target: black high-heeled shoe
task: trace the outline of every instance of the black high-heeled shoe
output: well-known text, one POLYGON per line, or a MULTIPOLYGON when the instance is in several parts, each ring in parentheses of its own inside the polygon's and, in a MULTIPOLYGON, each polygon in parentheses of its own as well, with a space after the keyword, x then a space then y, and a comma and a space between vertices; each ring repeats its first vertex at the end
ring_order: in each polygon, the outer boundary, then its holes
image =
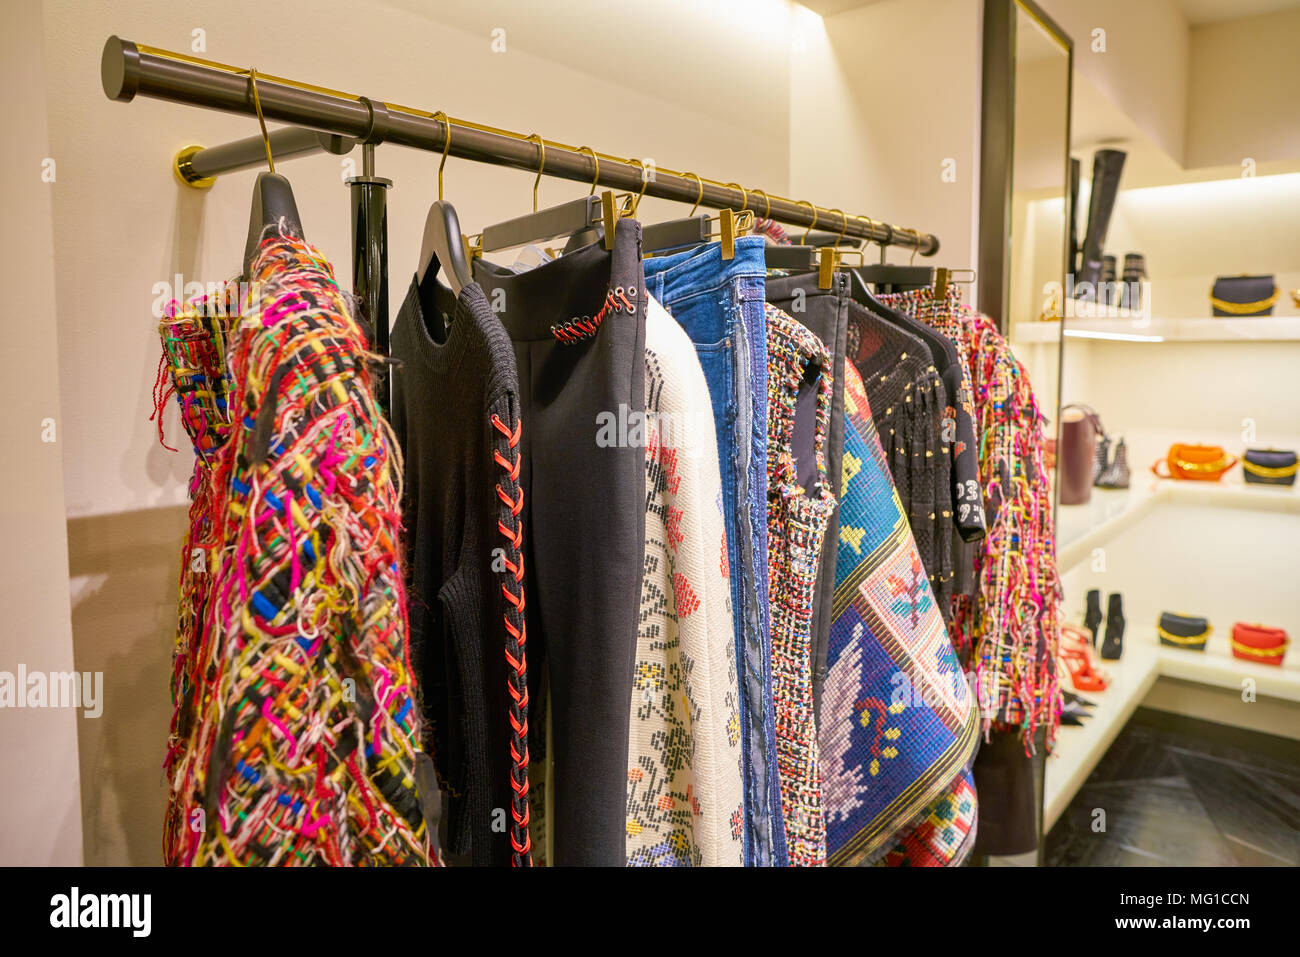
POLYGON ((1064 705, 1061 713, 1060 720, 1063 725, 1080 726, 1083 724, 1084 720, 1092 716, 1088 711, 1078 704, 1072 703, 1064 705))
POLYGON ((1105 635, 1100 652, 1101 658, 1105 660, 1117 660, 1121 657, 1125 627, 1125 621, 1122 605, 1122 596, 1118 593, 1113 593, 1109 596, 1105 635))
POLYGON ((1097 647, 1098 629, 1103 619, 1101 608, 1100 589, 1090 589, 1087 594, 1086 599, 1087 603, 1084 624, 1092 634, 1092 646, 1097 647))
POLYGON ((1064 704, 1074 704, 1086 709, 1096 707, 1095 703, 1069 691, 1062 691, 1064 704))

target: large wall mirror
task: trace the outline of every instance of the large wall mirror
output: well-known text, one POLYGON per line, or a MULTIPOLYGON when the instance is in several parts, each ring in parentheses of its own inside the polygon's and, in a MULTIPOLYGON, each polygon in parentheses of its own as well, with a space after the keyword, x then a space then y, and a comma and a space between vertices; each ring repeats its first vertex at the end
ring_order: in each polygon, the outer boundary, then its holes
MULTIPOLYGON (((1054 440, 1059 429, 1063 301, 1070 254, 1071 218, 1070 148, 1073 40, 1030 0, 984 0, 984 21, 980 207, 977 299, 980 310, 995 318, 1029 376, 1044 422, 1045 436, 1054 440)), ((1039 814, 1037 852, 987 848, 982 861, 988 864, 1038 864, 1043 844, 1042 809, 1044 766, 1041 747, 1033 769, 1039 814)))

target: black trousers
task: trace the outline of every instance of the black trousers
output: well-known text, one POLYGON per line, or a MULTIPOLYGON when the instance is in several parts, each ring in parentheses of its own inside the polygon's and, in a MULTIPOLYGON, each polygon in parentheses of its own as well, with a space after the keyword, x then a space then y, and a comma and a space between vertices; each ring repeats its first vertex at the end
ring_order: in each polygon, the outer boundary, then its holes
MULTIPOLYGON (((847 276, 836 272, 831 290, 818 290, 816 273, 767 278, 766 300, 784 311, 819 338, 831 354, 833 366, 832 414, 826 449, 828 483, 838 502, 841 489, 844 440, 844 364, 846 355, 849 293, 847 276)), ((828 521, 818 574, 811 624, 814 710, 818 711, 827 668, 829 633, 832 624, 836 558, 838 547, 839 508, 837 504, 828 521)), ((796 444, 806 441, 807 436, 796 436, 796 444)))
MULTIPOLYGON (((598 439, 602 424, 644 414, 645 289, 642 275, 640 225, 625 219, 617 224, 615 248, 607 252, 599 242, 519 275, 476 259, 475 277, 512 338, 518 368, 522 413, 525 581, 529 696, 538 705, 543 670, 548 671, 552 738, 545 744, 553 755, 555 807, 547 808, 547 825, 552 829, 555 865, 624 866, 628 737, 644 552, 645 492, 644 446, 598 439), (607 311, 595 333, 561 342, 551 326, 596 315, 615 289, 627 299, 607 311)), ((541 730, 541 708, 529 719, 534 736, 541 730)))
POLYGON ((1041 828, 1042 793, 1046 739, 1041 732, 1036 740, 1036 754, 1027 757, 1019 731, 993 731, 988 742, 982 742, 973 764, 973 771, 979 809, 978 831, 974 851, 978 855, 1008 856, 1029 853, 1038 847, 1041 828))

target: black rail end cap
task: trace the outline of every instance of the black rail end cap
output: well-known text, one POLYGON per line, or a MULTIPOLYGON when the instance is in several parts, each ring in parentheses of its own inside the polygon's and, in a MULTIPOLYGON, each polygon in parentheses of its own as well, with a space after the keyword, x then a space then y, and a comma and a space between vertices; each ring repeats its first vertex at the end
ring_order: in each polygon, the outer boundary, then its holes
POLYGON ((109 99, 119 101, 131 101, 138 90, 140 52, 135 43, 112 35, 106 40, 101 59, 101 80, 105 94, 109 99))

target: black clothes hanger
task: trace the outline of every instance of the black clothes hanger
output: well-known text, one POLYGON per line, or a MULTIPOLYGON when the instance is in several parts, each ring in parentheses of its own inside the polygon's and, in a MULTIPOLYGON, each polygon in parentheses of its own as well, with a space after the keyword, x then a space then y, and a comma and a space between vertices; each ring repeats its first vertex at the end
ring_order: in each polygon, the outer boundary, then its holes
POLYGON ((642 248, 645 253, 661 253, 681 251, 710 241, 710 216, 696 214, 703 197, 703 181, 697 174, 687 172, 681 175, 695 178, 697 185, 697 199, 687 217, 643 226, 642 237, 642 248))
POLYGON ((443 172, 450 144, 451 124, 445 113, 440 111, 433 116, 442 119, 445 128, 444 147, 438 173, 438 200, 431 205, 426 218, 416 273, 417 281, 422 284, 431 270, 436 276, 440 267, 454 293, 458 295, 465 286, 473 282, 472 275, 457 215, 453 205, 443 200, 443 172))
POLYGON ((612 249, 616 220, 624 214, 623 197, 616 198, 610 190, 596 197, 595 190, 599 177, 599 159, 589 147, 582 147, 577 151, 590 153, 596 172, 588 196, 544 209, 538 209, 538 189, 545 164, 545 145, 541 137, 535 134, 528 137, 539 145, 539 165, 534 183, 532 212, 483 229, 476 249, 488 252, 545 242, 567 237, 565 253, 607 236, 604 248, 612 249))
POLYGON ((885 263, 857 266, 854 271, 864 283, 871 283, 881 292, 895 292, 910 291, 931 286, 934 281, 934 268, 926 266, 897 265, 885 263))
POLYGON ((643 225, 643 251, 647 253, 662 253, 682 250, 709 242, 712 236, 710 225, 711 217, 703 215, 643 225))
POLYGON ((598 239, 600 234, 599 228, 602 221, 602 199, 592 195, 495 224, 484 228, 477 248, 489 252, 550 241, 563 237, 570 238, 594 229, 598 239))
POLYGON ((416 275, 419 282, 423 283, 427 274, 437 275, 440 267, 454 293, 459 294, 463 288, 473 282, 471 269, 467 258, 457 215, 453 206, 449 203, 440 199, 431 205, 426 219, 416 275))
POLYGON ((252 196, 249 225, 243 259, 245 276, 249 273, 256 258, 261 242, 268 231, 277 230, 301 240, 305 238, 292 188, 286 177, 273 172, 262 172, 256 179, 252 196))
POLYGON ((818 214, 817 208, 807 203, 813 210, 813 222, 798 244, 767 244, 764 251, 766 268, 770 270, 779 269, 791 274, 818 271, 818 288, 824 290, 832 288, 834 272, 843 270, 842 256, 847 253, 858 253, 856 249, 847 250, 840 248, 847 226, 847 217, 838 209, 830 210, 840 214, 846 228, 838 233, 813 233, 818 214))
POLYGON ((888 293, 917 290, 933 285, 935 280, 935 267, 891 264, 885 262, 885 247, 892 239, 894 228, 886 224, 881 224, 889 230, 889 235, 881 246, 881 262, 877 264, 865 264, 853 270, 862 283, 873 284, 880 293, 888 293))
POLYGON ((717 217, 695 214, 703 197, 703 180, 695 173, 683 173, 697 180, 697 199, 687 217, 643 226, 642 235, 642 248, 645 253, 668 253, 682 251, 721 238, 724 248, 723 259, 732 259, 737 228, 744 228, 742 220, 746 215, 748 194, 744 187, 734 183, 728 184, 741 190, 745 200, 739 213, 733 210, 722 210, 717 217), (718 223, 718 233, 714 234, 712 225, 718 223))
POLYGON ((249 225, 244 252, 243 273, 249 276, 263 238, 268 231, 275 229, 301 240, 305 237, 291 185, 285 177, 275 172, 274 161, 265 122, 260 105, 255 69, 249 69, 251 92, 266 151, 269 171, 258 174, 252 194, 249 225))

